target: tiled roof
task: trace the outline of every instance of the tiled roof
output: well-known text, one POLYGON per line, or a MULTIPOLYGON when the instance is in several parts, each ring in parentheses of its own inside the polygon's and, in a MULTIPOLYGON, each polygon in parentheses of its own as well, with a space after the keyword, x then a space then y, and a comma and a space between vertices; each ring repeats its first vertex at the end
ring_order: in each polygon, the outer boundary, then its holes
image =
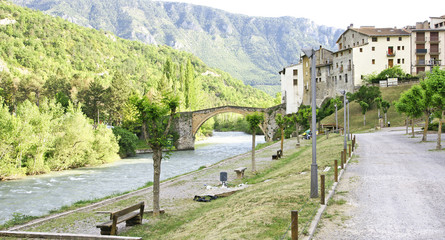
POLYGON ((366 27, 362 27, 360 28, 351 28, 351 30, 370 36, 399 36, 404 35, 409 36, 410 34, 409 32, 403 29, 389 28, 382 28, 366 27))

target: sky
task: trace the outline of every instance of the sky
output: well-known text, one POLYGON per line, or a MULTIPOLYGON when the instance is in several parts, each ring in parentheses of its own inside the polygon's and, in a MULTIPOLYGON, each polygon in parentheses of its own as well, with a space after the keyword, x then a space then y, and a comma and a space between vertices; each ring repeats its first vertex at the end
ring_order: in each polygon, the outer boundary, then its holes
POLYGON ((216 0, 165 0, 163 1, 184 2, 207 6, 224 10, 230 12, 243 14, 251 16, 274 17, 288 16, 308 18, 313 21, 318 25, 324 25, 337 28, 346 29, 351 23, 356 27, 365 26, 388 27, 396 27, 401 28, 408 25, 413 25, 417 22, 429 21, 429 17, 437 17, 445 15, 445 1, 441 0, 414 1, 414 2, 403 0, 377 0, 371 1, 349 0, 303 0, 216 0), (421 4, 413 4, 417 2, 421 4))

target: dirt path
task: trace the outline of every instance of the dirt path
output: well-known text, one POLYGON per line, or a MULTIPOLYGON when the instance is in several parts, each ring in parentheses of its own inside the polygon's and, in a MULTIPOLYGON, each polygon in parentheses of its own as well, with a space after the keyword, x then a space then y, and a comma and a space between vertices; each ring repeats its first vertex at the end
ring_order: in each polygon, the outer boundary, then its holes
MULTIPOLYGON (((219 181, 220 172, 224 171, 228 173, 228 182, 237 184, 242 182, 236 179, 236 174, 233 170, 240 167, 248 167, 245 172, 246 176, 251 175, 251 152, 243 154, 227 159, 201 170, 186 174, 165 182, 161 183, 161 207, 170 214, 179 214, 187 209, 199 206, 200 203, 192 201, 193 197, 206 192, 206 186, 216 186, 221 183, 219 181)), ((97 223, 103 222, 107 220, 108 215, 95 213, 99 211, 112 211, 124 208, 121 206, 126 206, 141 201, 145 201, 147 210, 152 209, 152 188, 150 187, 120 197, 111 199, 76 210, 58 215, 50 216, 44 219, 39 219, 27 225, 13 228, 10 230, 23 230, 28 231, 51 232, 79 233, 100 235, 100 230, 95 227, 97 223)), ((266 168, 273 162, 271 155, 276 153, 279 148, 279 142, 256 152, 256 161, 257 171, 266 168)), ((285 140, 284 153, 291 150, 295 150, 296 139, 285 140)), ((121 231, 125 229, 125 222, 119 226, 121 231)))
POLYGON ((355 153, 359 156, 352 161, 338 186, 336 195, 330 202, 326 212, 314 239, 445 239, 445 151, 435 151, 437 134, 428 134, 429 142, 421 143, 421 135, 411 138, 405 134, 404 128, 390 128, 374 133, 356 135, 359 147, 355 153))

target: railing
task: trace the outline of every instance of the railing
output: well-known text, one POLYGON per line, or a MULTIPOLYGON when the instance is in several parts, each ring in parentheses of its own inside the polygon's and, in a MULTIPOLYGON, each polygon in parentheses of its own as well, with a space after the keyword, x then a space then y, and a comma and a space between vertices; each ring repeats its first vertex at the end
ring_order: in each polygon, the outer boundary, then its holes
POLYGON ((427 53, 427 49, 416 49, 416 54, 426 54, 427 53))
POLYGON ((416 37, 415 40, 417 42, 426 42, 427 40, 427 38, 425 37, 416 37))
POLYGON ((387 51, 387 57, 393 57, 397 54, 396 53, 395 51, 387 51))
POLYGON ((440 66, 441 64, 441 60, 437 60, 431 59, 433 60, 417 60, 416 62, 416 66, 440 66))

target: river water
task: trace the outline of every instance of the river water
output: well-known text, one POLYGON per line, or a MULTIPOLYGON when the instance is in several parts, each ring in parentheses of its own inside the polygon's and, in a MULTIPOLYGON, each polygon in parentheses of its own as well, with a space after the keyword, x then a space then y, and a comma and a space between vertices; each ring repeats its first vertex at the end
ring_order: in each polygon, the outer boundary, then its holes
MULTIPOLYGON (((152 154, 140 154, 135 157, 127 158, 116 162, 95 167, 91 167, 52 173, 44 175, 28 177, 19 180, 0 182, 0 225, 12 217, 14 213, 18 213, 33 216, 38 216, 46 214, 53 209, 58 209, 63 206, 72 204, 78 201, 100 198, 114 194, 136 189, 153 179, 152 154)), ((238 132, 215 132, 213 136, 202 141, 196 142, 194 151, 183 151, 173 152, 169 159, 163 159, 161 167, 161 180, 166 179, 199 169, 199 167, 212 164, 222 160, 251 150, 251 135, 238 132)), ((256 143, 264 143, 264 136, 257 136, 256 143)))

